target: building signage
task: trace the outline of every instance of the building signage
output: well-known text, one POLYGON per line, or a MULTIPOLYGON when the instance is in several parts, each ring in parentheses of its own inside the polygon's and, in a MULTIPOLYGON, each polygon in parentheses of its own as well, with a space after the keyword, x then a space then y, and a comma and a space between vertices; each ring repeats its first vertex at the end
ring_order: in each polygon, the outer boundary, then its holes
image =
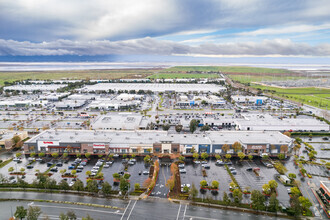
POLYGON ((38 146, 40 147, 55 146, 59 146, 59 141, 38 141, 38 146))
POLYGON ((94 143, 93 145, 93 149, 105 149, 105 144, 103 143, 94 143))
POLYGON ((253 149, 257 150, 260 149, 264 149, 264 146, 260 145, 252 145, 247 148, 249 149, 253 149))

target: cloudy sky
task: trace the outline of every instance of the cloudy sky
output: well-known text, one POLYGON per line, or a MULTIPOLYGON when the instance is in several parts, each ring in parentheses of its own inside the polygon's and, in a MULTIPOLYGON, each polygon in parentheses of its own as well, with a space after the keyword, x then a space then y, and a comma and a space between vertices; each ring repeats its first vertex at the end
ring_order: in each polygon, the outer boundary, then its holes
POLYGON ((13 0, 0 0, 0 56, 36 56, 57 55, 61 56, 74 55, 144 55, 208 57, 330 57, 330 0, 138 0, 13 0))

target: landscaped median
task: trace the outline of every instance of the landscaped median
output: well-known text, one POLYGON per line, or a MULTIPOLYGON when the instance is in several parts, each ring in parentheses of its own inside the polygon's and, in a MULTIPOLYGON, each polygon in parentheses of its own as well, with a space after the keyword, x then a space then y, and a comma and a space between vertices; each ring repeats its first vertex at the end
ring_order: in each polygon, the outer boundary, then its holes
POLYGON ((120 210, 123 209, 115 206, 104 205, 98 204, 87 203, 75 202, 65 201, 47 200, 40 200, 22 199, 0 199, 1 202, 8 201, 22 201, 39 202, 53 203, 62 204, 76 205, 85 206, 99 208, 116 209, 120 210))
POLYGON ((0 168, 2 168, 8 164, 14 159, 12 158, 1 162, 0 164, 0 168))

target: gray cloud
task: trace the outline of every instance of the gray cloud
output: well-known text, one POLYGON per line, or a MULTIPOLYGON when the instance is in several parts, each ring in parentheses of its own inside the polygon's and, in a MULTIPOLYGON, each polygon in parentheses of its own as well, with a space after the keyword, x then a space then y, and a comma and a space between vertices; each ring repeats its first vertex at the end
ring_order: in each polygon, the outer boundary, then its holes
POLYGON ((22 41, 6 40, 0 39, 0 55, 4 56, 9 55, 15 56, 18 55, 24 56, 47 55, 108 55, 112 54, 123 55, 186 55, 193 56, 197 55, 206 56, 275 56, 330 56, 330 44, 311 45, 304 43, 296 43, 286 39, 265 40, 261 42, 228 43, 224 44, 203 44, 196 46, 187 45, 170 41, 158 40, 149 37, 135 40, 119 41, 110 41, 106 40, 98 41, 82 41, 60 40, 38 43, 34 43, 27 41, 22 41))
POLYGON ((329 0, 247 0, 200 0, 196 1, 188 0, 127 0, 123 1, 111 0, 36 0, 32 1, 20 0, 0 0, 0 38, 5 39, 39 41, 51 41, 61 38, 75 40, 96 40, 105 39, 118 40, 142 38, 148 36, 152 37, 178 33, 184 31, 197 31, 201 29, 214 29, 218 30, 231 29, 238 29, 251 30, 279 25, 297 25, 301 24, 312 25, 326 23, 330 20, 329 8, 330 4, 329 0))

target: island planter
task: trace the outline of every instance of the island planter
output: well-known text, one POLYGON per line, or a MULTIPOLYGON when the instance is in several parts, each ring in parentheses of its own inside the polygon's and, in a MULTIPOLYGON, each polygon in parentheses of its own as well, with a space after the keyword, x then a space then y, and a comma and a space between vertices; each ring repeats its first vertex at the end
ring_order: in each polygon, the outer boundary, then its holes
POLYGON ((299 171, 303 177, 305 177, 307 176, 303 174, 300 168, 299 171))
POLYGON ((115 178, 114 177, 113 182, 118 182, 119 184, 120 180, 120 179, 115 178))
POLYGON ((11 172, 13 173, 9 173, 9 175, 23 175, 23 176, 27 174, 24 172, 11 172))
POLYGON ((207 190, 214 190, 218 191, 220 189, 218 188, 212 188, 211 186, 209 187, 200 187, 200 189, 207 190))
POLYGON ((53 173, 45 173, 47 174, 40 173, 36 173, 35 176, 49 176, 49 177, 53 175, 53 173))
POLYGON ((243 191, 242 193, 246 195, 251 194, 251 191, 243 191))
POLYGON ((86 177, 86 180, 104 180, 104 178, 96 178, 90 177, 86 177))
POLYGON ((76 178, 78 176, 76 175, 63 175, 60 177, 65 178, 76 178))
MULTIPOLYGON (((262 192, 262 194, 268 197, 270 197, 272 193, 272 192, 269 194, 265 194, 267 193, 262 192)), ((276 189, 275 193, 276 191, 276 198, 278 195, 278 193, 276 189)))
POLYGON ((298 165, 298 164, 296 160, 294 160, 294 163, 297 167, 298 165))

